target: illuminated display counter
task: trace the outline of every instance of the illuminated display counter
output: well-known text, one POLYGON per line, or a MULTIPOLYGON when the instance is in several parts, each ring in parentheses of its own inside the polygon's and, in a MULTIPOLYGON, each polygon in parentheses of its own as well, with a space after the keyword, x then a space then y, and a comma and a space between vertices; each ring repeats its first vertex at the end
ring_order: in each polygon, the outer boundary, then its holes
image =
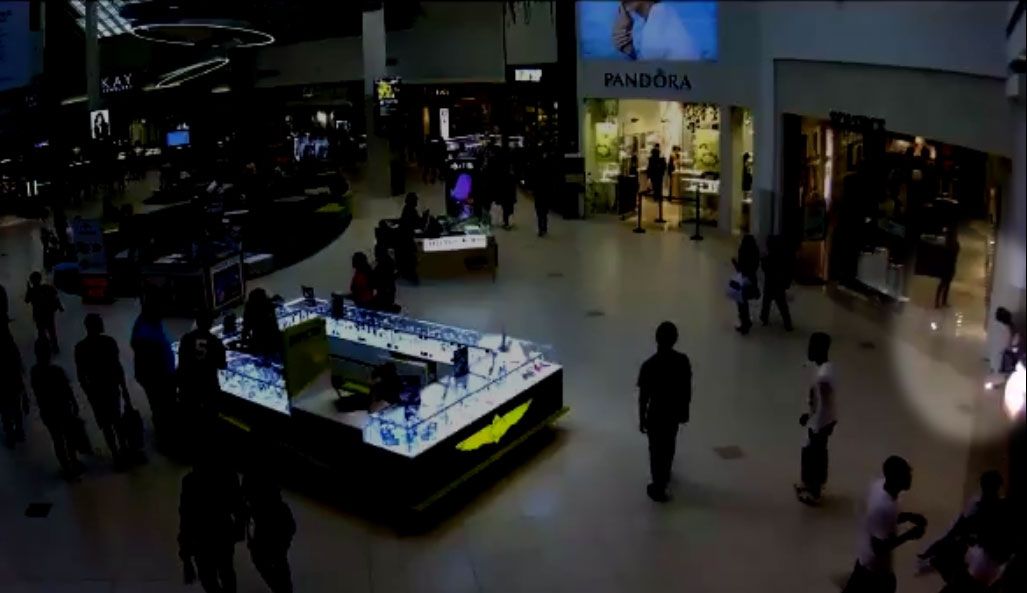
POLYGON ((220 371, 221 413, 234 425, 270 441, 279 441, 321 465, 377 474, 376 485, 394 484, 389 493, 407 507, 421 508, 467 474, 475 472, 563 414, 562 368, 552 361, 547 348, 503 335, 483 333, 345 305, 335 318, 326 301, 297 299, 277 308, 278 326, 284 331, 312 320, 323 320, 331 368, 293 394, 288 390, 284 363, 239 351, 237 336, 224 335, 221 326, 212 330, 227 344, 227 368, 220 371), (346 387, 336 387, 355 369, 370 369, 389 360, 408 378, 413 371, 416 385, 404 403, 372 405, 369 410, 345 411, 337 403, 345 398, 346 387), (458 373, 453 363, 466 351, 466 374, 458 373))

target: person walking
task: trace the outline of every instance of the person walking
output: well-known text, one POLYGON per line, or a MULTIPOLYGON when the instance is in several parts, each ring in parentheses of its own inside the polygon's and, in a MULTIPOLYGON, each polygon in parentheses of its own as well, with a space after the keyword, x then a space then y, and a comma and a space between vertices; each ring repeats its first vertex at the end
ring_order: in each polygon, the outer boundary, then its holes
POLYGON ((0 421, 4 434, 4 445, 12 450, 18 442, 25 442, 24 417, 28 412, 29 405, 28 394, 25 388, 23 360, 5 318, 0 325, 0 421))
POLYGON ((95 420, 103 435, 116 467, 122 467, 127 460, 124 455, 128 452, 124 435, 119 434, 119 422, 122 416, 122 400, 127 408, 131 406, 117 341, 105 333, 102 317, 96 313, 90 313, 85 317, 84 324, 87 333, 86 337, 77 343, 74 350, 77 378, 93 411, 95 420))
POLYGON ((787 248, 783 238, 779 235, 773 235, 767 238, 767 255, 763 258, 762 263, 764 274, 764 282, 760 322, 766 327, 769 323, 769 317, 772 304, 776 304, 784 325, 785 330, 791 332, 793 328, 787 297, 787 291, 791 285, 794 262, 790 252, 787 248))
POLYGON ((858 546, 858 556, 852 572, 842 593, 895 593, 897 585, 893 565, 893 551, 902 544, 923 537, 928 522, 922 515, 900 511, 898 499, 901 493, 910 489, 912 482, 912 469, 903 457, 891 456, 883 463, 884 478, 876 480, 871 485, 867 500, 867 506, 858 546), (901 534, 897 533, 899 524, 910 523, 911 527, 901 534))
POLYGON ((649 180, 653 198, 657 203, 659 210, 658 217, 654 222, 661 224, 666 222, 663 218, 663 188, 664 178, 667 168, 667 162, 661 154, 658 144, 651 150, 647 165, 646 174, 649 180))
POLYGON ((648 497, 657 502, 669 501, 668 487, 673 463, 679 426, 688 422, 692 385, 692 370, 688 356, 674 349, 679 334, 674 323, 663 321, 656 330, 657 352, 642 364, 637 381, 639 392, 639 430, 648 436, 651 482, 647 488, 648 497))
POLYGON ((51 285, 43 282, 42 273, 35 271, 30 274, 24 301, 31 305, 33 320, 36 326, 39 337, 45 337, 52 348, 55 355, 59 351, 54 317, 57 311, 65 311, 56 289, 51 285))
POLYGON ((548 151, 542 154, 542 160, 540 164, 541 170, 536 182, 533 193, 534 199, 534 205, 537 221, 538 237, 545 237, 548 233, 548 217, 558 182, 557 175, 557 170, 553 162, 556 157, 548 151))
POLYGON ((399 313, 399 308, 396 303, 396 271, 394 261, 385 249, 377 254, 372 276, 372 282, 374 293, 374 308, 380 311, 395 313, 399 313))
POLYGON ((75 424, 79 422, 79 407, 66 374, 61 367, 51 362, 52 348, 45 338, 37 338, 35 345, 36 364, 30 370, 31 383, 37 402, 41 419, 51 436, 56 456, 65 479, 74 479, 81 474, 83 467, 77 457, 74 439, 75 424))
POLYGON ((739 324, 736 328, 737 332, 743 335, 748 334, 752 325, 749 307, 749 300, 756 299, 760 296, 757 274, 759 266, 760 255, 758 246, 752 234, 745 234, 742 239, 737 253, 737 257, 732 259, 732 263, 736 272, 736 281, 741 283, 737 305, 739 324))
POLYGON ((179 509, 180 521, 178 538, 179 556, 183 564, 185 584, 189 584, 198 579, 205 593, 235 593, 237 588, 234 561, 235 542, 241 541, 244 531, 245 509, 237 474, 214 452, 198 457, 193 470, 182 479, 179 509))
POLYGON ((808 349, 808 360, 816 365, 815 375, 808 393, 808 411, 800 416, 800 425, 808 429, 808 440, 801 453, 801 482, 795 485, 796 496, 800 502, 813 506, 819 504, 823 487, 826 482, 828 473, 828 454, 827 443, 837 423, 836 408, 836 396, 833 366, 829 361, 830 336, 822 332, 816 332, 809 338, 808 349))
POLYGON ((288 553, 296 530, 295 520, 287 504, 282 500, 281 493, 277 486, 264 476, 251 472, 245 475, 243 481, 243 494, 246 502, 247 516, 247 544, 255 567, 272 593, 292 593, 293 589, 288 553))
POLYGON ((133 326, 131 336, 131 344, 134 354, 134 364, 135 378, 144 391, 150 406, 155 434, 159 441, 170 437, 172 416, 174 412, 176 402, 175 357, 161 317, 157 294, 152 293, 143 298, 142 309, 133 326))
POLYGON ((183 420, 192 423, 203 423, 216 413, 216 401, 220 392, 219 371, 227 366, 226 350, 221 340, 211 332, 212 320, 211 315, 205 311, 200 311, 195 318, 196 328, 184 335, 179 345, 179 365, 177 371, 179 390, 179 397, 183 420))

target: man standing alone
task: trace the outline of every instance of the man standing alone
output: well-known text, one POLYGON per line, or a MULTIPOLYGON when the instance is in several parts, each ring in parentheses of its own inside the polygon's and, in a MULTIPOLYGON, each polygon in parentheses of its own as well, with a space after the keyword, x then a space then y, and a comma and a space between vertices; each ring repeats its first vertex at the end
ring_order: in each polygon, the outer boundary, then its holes
POLYGON ((691 395, 692 373, 689 357, 673 349, 679 334, 674 323, 666 321, 659 325, 656 331, 657 352, 642 364, 638 378, 640 431, 648 436, 651 474, 652 481, 647 488, 648 497, 657 502, 665 502, 670 499, 667 491, 675 451, 678 425, 688 423, 691 395))
POLYGON ((837 423, 835 402, 836 398, 833 367, 828 358, 831 339, 827 333, 816 332, 810 336, 808 348, 808 359, 816 365, 815 376, 808 395, 808 411, 800 416, 800 424, 808 429, 808 441, 801 453, 801 483, 795 485, 796 494, 800 502, 810 505, 819 504, 823 487, 827 480, 828 466, 827 442, 837 423))

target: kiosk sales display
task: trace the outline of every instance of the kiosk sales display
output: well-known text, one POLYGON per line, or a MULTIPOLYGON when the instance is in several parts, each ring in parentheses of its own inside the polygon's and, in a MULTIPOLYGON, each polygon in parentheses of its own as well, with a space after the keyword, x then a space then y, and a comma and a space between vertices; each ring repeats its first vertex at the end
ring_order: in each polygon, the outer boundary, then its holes
POLYGON ((422 512, 468 479, 565 414, 562 393, 562 368, 550 360, 545 348, 522 340, 457 328, 348 306, 333 308, 324 300, 298 299, 277 308, 278 324, 287 338, 282 359, 268 359, 239 351, 237 336, 225 335, 221 326, 212 330, 227 344, 227 368, 219 372, 222 396, 218 406, 222 417, 257 441, 299 454, 314 465, 352 477, 343 481, 392 507, 422 512), (358 390, 360 369, 373 369, 385 361, 395 364, 407 387, 397 403, 373 405, 369 410, 347 411, 340 404, 358 390), (319 378, 312 378, 323 366, 319 341, 327 341, 328 368, 319 378))

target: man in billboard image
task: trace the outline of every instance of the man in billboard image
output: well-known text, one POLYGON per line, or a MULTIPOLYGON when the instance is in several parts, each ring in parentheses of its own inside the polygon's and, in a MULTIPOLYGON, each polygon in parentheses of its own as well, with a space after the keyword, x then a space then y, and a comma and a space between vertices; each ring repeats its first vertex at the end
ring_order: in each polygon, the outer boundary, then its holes
POLYGON ((678 13, 668 3, 654 0, 622 0, 613 26, 611 38, 614 47, 632 60, 683 60, 694 59, 699 54, 691 35, 682 22, 678 13), (635 23, 636 18, 642 22, 636 30, 635 23))

